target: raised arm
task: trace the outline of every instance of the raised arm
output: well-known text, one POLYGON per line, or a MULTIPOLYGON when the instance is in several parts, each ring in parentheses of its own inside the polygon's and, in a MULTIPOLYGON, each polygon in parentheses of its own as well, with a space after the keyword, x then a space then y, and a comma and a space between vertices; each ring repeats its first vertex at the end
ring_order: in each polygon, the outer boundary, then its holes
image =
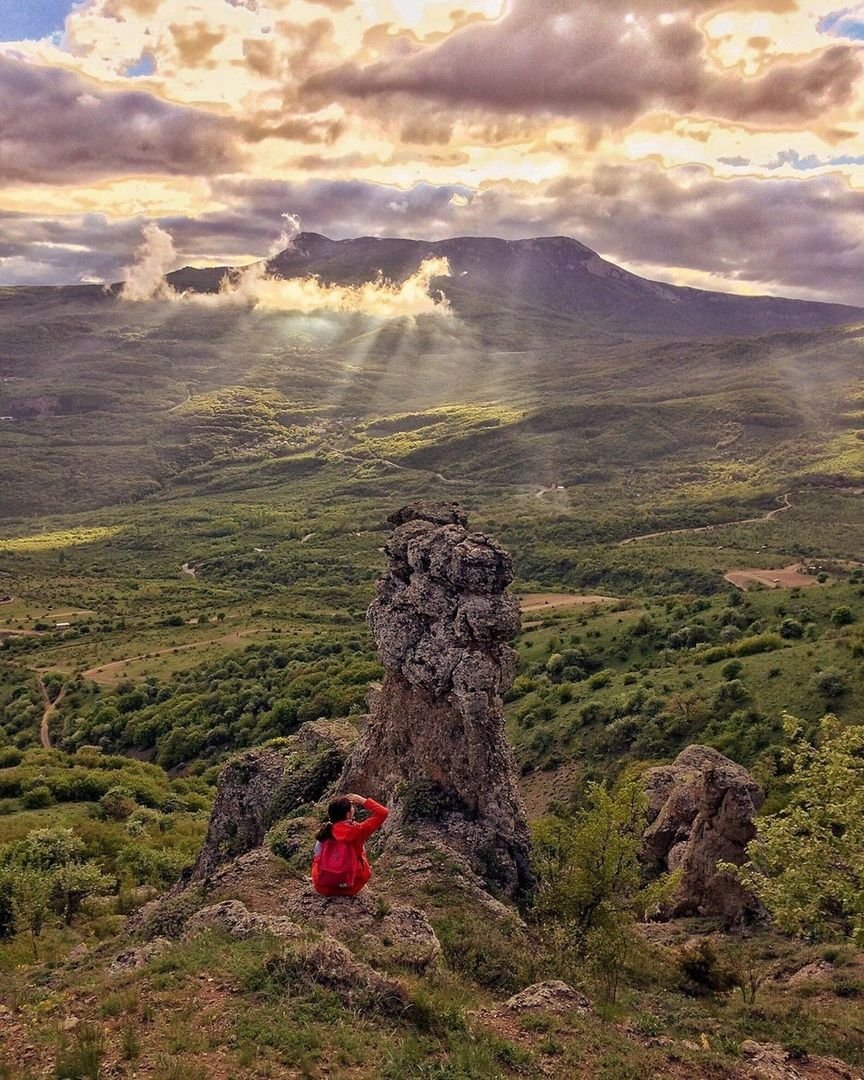
POLYGON ((389 810, 381 804, 370 798, 363 799, 361 796, 347 796, 357 805, 370 812, 371 816, 365 821, 355 826, 357 836, 364 841, 382 826, 389 814, 389 810))

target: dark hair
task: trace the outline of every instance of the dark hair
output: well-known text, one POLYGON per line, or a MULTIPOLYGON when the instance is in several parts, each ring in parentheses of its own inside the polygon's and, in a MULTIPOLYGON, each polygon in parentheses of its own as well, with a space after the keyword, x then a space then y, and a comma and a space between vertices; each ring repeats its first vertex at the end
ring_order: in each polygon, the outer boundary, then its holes
POLYGON ((328 821, 318 833, 316 838, 320 843, 332 839, 332 824, 345 820, 349 815, 352 804, 348 798, 344 797, 340 797, 329 803, 328 810, 328 821))

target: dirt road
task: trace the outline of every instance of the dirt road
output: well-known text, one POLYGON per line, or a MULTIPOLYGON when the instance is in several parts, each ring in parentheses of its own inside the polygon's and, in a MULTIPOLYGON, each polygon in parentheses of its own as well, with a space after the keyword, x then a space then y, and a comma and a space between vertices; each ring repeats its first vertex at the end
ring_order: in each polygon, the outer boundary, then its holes
POLYGON ((624 546, 638 541, 672 535, 693 534, 713 531, 717 529, 737 525, 757 523, 773 519, 780 514, 793 508, 791 501, 791 492, 779 496, 777 500, 783 504, 758 517, 717 523, 704 526, 683 528, 661 531, 629 537, 619 541, 617 546, 624 546))
POLYGON ((549 594, 538 593, 520 596, 520 607, 523 612, 536 611, 545 608, 559 608, 618 602, 618 598, 601 595, 549 594))
POLYGON ((248 637, 262 633, 267 633, 267 629, 262 628, 234 632, 214 638, 163 648, 146 654, 134 655, 100 665, 83 672, 83 678, 93 681, 102 685, 110 685, 116 678, 123 668, 134 662, 179 652, 203 648, 211 645, 236 643, 248 637))
POLYGON ((43 748, 52 749, 49 726, 50 717, 65 697, 67 687, 63 684, 57 697, 52 701, 41 676, 37 676, 37 684, 44 706, 40 729, 40 741, 43 748))

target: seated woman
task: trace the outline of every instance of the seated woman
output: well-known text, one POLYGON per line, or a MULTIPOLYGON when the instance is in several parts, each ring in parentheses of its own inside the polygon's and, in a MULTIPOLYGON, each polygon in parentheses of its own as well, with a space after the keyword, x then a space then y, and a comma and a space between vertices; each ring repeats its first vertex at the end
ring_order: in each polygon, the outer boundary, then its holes
POLYGON ((312 882, 316 892, 324 896, 353 896, 360 892, 372 876, 364 846, 365 842, 385 821, 389 813, 388 809, 374 800, 351 793, 330 803, 328 809, 328 822, 317 835, 311 870, 312 882), (358 806, 370 812, 371 816, 361 823, 354 822, 355 810, 358 806))

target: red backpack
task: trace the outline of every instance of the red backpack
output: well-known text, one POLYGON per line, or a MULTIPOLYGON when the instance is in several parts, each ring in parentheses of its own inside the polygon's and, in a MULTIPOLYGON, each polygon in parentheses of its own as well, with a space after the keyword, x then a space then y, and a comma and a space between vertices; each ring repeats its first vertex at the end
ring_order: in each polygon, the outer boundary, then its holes
POLYGON ((355 847, 349 843, 333 839, 322 841, 318 859, 318 871, 317 876, 318 884, 327 888, 349 889, 354 886, 357 875, 359 861, 355 847))

